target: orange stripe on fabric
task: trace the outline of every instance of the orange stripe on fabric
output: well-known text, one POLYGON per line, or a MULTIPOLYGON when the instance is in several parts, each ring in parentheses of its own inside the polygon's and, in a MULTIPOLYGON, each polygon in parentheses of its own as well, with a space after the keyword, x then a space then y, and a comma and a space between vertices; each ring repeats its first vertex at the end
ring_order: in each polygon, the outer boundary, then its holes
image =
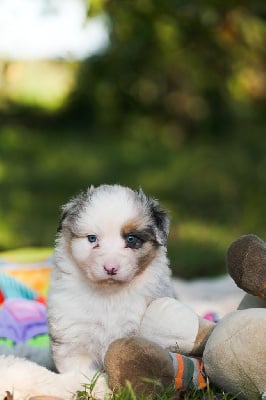
POLYGON ((177 373, 175 377, 175 385, 176 389, 180 389, 183 387, 183 383, 184 365, 184 361, 182 355, 176 353, 175 356, 177 360, 178 367, 177 369, 177 373))
POLYGON ((198 377, 198 385, 199 389, 202 389, 206 387, 207 385, 206 379, 205 379, 203 371, 203 365, 202 361, 198 360, 196 360, 196 361, 198 365, 198 372, 199 370, 198 377))

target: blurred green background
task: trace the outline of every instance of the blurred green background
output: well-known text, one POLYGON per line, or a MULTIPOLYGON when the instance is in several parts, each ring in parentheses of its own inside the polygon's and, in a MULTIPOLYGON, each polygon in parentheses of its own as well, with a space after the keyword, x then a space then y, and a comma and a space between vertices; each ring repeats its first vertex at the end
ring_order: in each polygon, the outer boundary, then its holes
POLYGON ((109 45, 99 53, 82 61, 57 60, 41 61, 0 60, 0 250, 29 246, 53 246, 61 205, 90 184, 119 183, 135 188, 142 187, 146 193, 156 197, 169 210, 172 222, 169 240, 169 257, 176 274, 186 278, 217 275, 225 272, 225 255, 228 245, 241 234, 254 232, 266 240, 265 206, 266 194, 266 99, 265 65, 266 4, 264 0, 245 1, 171 0, 167 1, 155 0, 116 1, 91 0, 87 16, 103 15, 110 34, 109 45))

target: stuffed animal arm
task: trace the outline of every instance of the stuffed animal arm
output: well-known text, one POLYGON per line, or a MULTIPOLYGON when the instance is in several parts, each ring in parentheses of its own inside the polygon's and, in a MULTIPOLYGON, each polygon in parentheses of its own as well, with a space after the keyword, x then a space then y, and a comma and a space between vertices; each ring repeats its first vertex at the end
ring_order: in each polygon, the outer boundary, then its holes
POLYGON ((139 334, 143 337, 152 341, 158 344, 169 351, 176 352, 186 355, 190 355, 201 356, 207 340, 215 325, 214 322, 204 319, 197 315, 190 307, 175 299, 171 298, 161 298, 153 301, 148 307, 142 320, 139 334))
POLYGON ((230 245, 227 252, 227 265, 228 271, 237 285, 247 293, 241 303, 239 308, 243 309, 246 308, 264 308, 266 304, 265 302, 266 298, 266 243, 256 235, 250 234, 241 236, 230 245))

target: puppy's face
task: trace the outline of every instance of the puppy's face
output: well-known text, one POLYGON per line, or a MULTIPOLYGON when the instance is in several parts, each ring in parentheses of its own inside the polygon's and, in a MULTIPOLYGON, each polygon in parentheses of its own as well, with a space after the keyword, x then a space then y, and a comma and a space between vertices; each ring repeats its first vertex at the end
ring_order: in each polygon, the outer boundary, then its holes
POLYGON ((96 188, 92 187, 64 206, 59 228, 59 240, 64 240, 69 255, 77 266, 86 276, 91 281, 99 284, 124 283, 130 281, 148 267, 151 262, 163 251, 164 252, 169 229, 169 222, 166 212, 160 208, 155 200, 147 197, 141 190, 136 191, 117 185, 103 185, 96 188))

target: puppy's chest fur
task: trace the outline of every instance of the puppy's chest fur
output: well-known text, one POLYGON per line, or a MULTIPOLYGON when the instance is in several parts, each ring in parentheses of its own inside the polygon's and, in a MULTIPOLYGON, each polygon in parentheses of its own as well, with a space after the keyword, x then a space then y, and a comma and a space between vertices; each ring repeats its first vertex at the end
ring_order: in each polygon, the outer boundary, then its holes
POLYGON ((95 293, 90 300, 88 298, 88 305, 84 307, 85 321, 81 319, 77 323, 80 336, 80 344, 85 346, 90 355, 97 360, 102 360, 107 348, 112 341, 120 337, 135 334, 137 333, 139 328, 141 319, 147 306, 144 298, 132 295, 130 300, 127 293, 123 293, 123 295, 117 296, 115 294, 107 297, 95 296, 95 293))
POLYGON ((53 340, 65 345, 66 355, 70 352, 85 352, 95 365, 101 367, 105 353, 110 343, 116 339, 125 336, 137 334, 140 326, 141 320, 146 309, 151 300, 157 296, 152 293, 144 293, 139 291, 134 288, 126 287, 122 289, 114 287, 113 289, 105 291, 93 289, 89 287, 85 288, 83 284, 78 285, 76 280, 72 281, 63 278, 63 275, 59 281, 58 276, 52 285, 52 289, 49 300, 52 305, 49 312, 49 322, 53 340))

